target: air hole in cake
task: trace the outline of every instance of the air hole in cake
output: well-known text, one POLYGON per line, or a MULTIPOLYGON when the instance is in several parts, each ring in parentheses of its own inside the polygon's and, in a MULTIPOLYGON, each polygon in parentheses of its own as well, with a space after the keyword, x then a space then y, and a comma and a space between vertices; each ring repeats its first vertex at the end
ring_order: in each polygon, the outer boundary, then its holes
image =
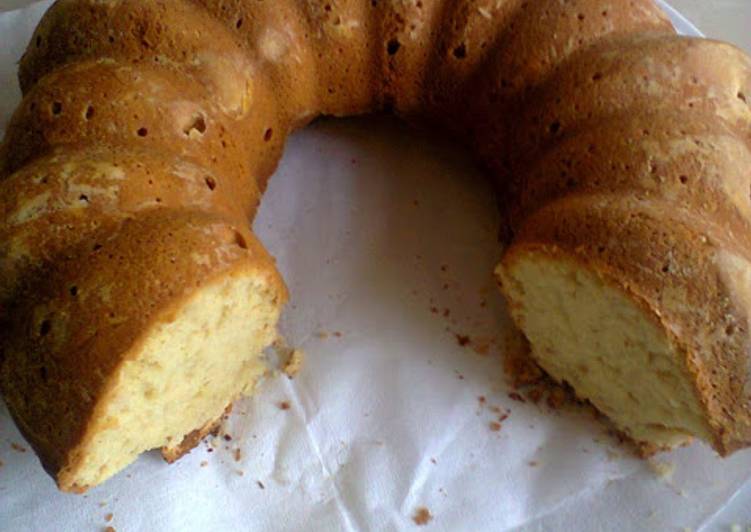
POLYGON ((688 176, 684 175, 682 175, 679 177, 680 183, 684 185, 688 183, 688 176))
POLYGON ((37 36, 35 40, 35 44, 38 49, 41 46, 42 42, 42 38, 41 36, 37 36))
POLYGON ((592 76, 592 81, 598 81, 602 79, 603 75, 602 73, 598 72, 592 76))
POLYGON ((577 17, 579 21, 582 21, 586 19, 585 15, 580 13, 577 17))
POLYGON ((194 131, 202 136, 206 130, 206 124, 205 119, 202 114, 197 114, 199 115, 194 116, 190 123, 182 130, 186 136, 190 136, 194 131))
POLYGON ((559 121, 554 121, 554 122, 550 124, 549 129, 550 133, 554 135, 558 133, 561 129, 561 125, 559 121))
POLYGON ((239 246, 240 248, 244 249, 248 249, 247 243, 245 239, 242 234, 236 231, 235 234, 235 244, 239 246))
POLYGON ((466 58, 467 54, 466 46, 465 43, 462 43, 453 50, 453 55, 458 59, 462 59, 466 58))
POLYGON ((46 336, 50 331, 51 329, 51 321, 47 319, 46 319, 41 322, 39 329, 39 335, 42 337, 46 336))
POLYGON ((730 323, 732 324, 728 324, 725 329, 725 334, 728 336, 732 336, 735 332, 736 328, 734 324, 730 323))
POLYGON ((81 194, 78 199, 83 202, 88 203, 89 203, 89 199, 87 195, 83 194, 81 194))
POLYGON ((71 295, 71 296, 76 297, 78 293, 78 289, 76 285, 70 287, 69 291, 71 295))
POLYGON ((209 190, 213 191, 214 190, 216 186, 216 182, 214 178, 210 176, 206 176, 205 179, 206 184, 209 189, 209 190))
POLYGON ((387 44, 387 51, 389 55, 395 55, 398 51, 400 48, 401 44, 396 38, 389 40, 387 44))
POLYGON ((273 129, 271 128, 267 128, 264 134, 264 141, 266 141, 266 142, 270 141, 273 135, 273 129))
POLYGON ((46 367, 47 366, 41 366, 39 369, 39 375, 42 381, 46 382, 48 378, 48 371, 46 367))
POLYGON ((239 29, 242 27, 243 23, 243 18, 238 18, 235 24, 235 26, 238 30, 239 29))
POLYGON ((142 127, 137 130, 137 135, 141 137, 146 137, 148 134, 148 130, 146 127, 142 127))
POLYGON ((741 91, 740 90, 737 94, 738 99, 739 99, 745 103, 748 103, 746 95, 741 91))
POLYGON ((86 120, 90 120, 94 116, 95 112, 94 107, 90 105, 86 107, 85 115, 84 115, 86 120))
POLYGON ((51 110, 53 115, 59 115, 62 111, 62 103, 58 101, 56 101, 52 103, 51 110))

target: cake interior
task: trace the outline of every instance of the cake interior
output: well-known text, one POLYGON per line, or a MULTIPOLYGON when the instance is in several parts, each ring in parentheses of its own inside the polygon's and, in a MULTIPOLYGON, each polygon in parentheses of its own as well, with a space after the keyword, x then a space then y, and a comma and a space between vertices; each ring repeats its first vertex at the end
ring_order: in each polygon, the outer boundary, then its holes
POLYGON ((649 442, 651 448, 670 448, 688 442, 693 436, 712 441, 698 398, 685 364, 685 353, 675 346, 656 321, 621 290, 600 277, 590 269, 578 266, 573 260, 530 250, 517 250, 495 271, 510 299, 511 311, 530 343, 533 356, 540 366, 556 380, 570 384, 580 398, 588 400, 611 420, 618 429, 637 442, 649 442))
MULTIPOLYGON (((210 425, 222 416, 229 398, 250 394, 266 368, 262 350, 274 340, 276 323, 279 314, 278 293, 263 277, 250 271, 227 276, 196 291, 191 300, 169 319, 153 326, 140 346, 133 350, 136 356, 128 357, 114 378, 110 395, 100 402, 99 410, 87 432, 94 437, 74 450, 67 471, 80 487, 99 484, 135 460, 141 452, 158 447, 175 448, 194 429, 210 425)), ((61 484, 65 483, 66 471, 61 471, 61 484)))

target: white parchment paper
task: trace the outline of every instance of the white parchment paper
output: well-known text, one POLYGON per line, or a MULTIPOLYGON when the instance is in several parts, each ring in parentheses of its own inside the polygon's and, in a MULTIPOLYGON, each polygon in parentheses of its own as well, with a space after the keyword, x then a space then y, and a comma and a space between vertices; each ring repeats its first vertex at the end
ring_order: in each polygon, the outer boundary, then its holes
MULTIPOLYGON (((308 353, 304 369, 293 381, 281 376, 265 382, 256 396, 237 404, 219 439, 199 447, 175 465, 166 465, 156 453, 147 453, 115 478, 81 496, 59 493, 15 428, 3 404, 0 413, 0 530, 98 530, 111 525, 117 530, 390 530, 423 527, 427 530, 671 530, 715 527, 714 517, 751 475, 751 452, 741 452, 724 461, 700 444, 659 457, 658 461, 676 469, 672 476, 658 477, 649 463, 631 458, 586 412, 555 411, 512 400, 502 373, 503 336, 510 326, 490 273, 501 254, 496 241, 498 218, 491 188, 465 155, 448 144, 426 139, 387 119, 321 121, 291 138, 279 170, 272 180, 254 228, 275 256, 292 292, 281 328, 289 342, 308 353)), ((47 1, 22 10, 0 13, 0 130, 19 100, 14 67, 47 1)))

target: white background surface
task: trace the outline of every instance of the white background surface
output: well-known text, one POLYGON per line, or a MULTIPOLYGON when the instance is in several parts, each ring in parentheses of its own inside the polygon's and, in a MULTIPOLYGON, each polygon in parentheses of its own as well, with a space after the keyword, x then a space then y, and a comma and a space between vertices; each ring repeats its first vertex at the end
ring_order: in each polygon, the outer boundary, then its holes
MULTIPOLYGON (((282 326, 289 340, 309 353, 304 372, 292 382, 282 377, 266 382, 258 396, 237 406, 226 428, 233 440, 221 440, 212 454, 203 445, 174 466, 167 466, 151 452, 113 480, 81 497, 57 493, 32 454, 11 448, 22 441, 3 409, 0 418, 0 530, 98 530, 109 524, 121 530, 316 529, 415 529, 412 515, 422 505, 434 515, 425 530, 531 529, 630 530, 728 529, 732 523, 751 524, 751 496, 748 489, 726 508, 725 504, 751 474, 751 452, 745 451, 723 461, 699 445, 659 458, 677 467, 673 479, 659 479, 646 463, 631 458, 585 412, 553 412, 509 400, 500 367, 501 334, 506 328, 502 305, 489 274, 499 255, 495 241, 497 216, 489 187, 463 154, 440 142, 428 142, 388 121, 320 122, 291 140, 283 162, 271 183, 255 228, 277 258, 293 296, 282 326), (486 355, 458 346, 456 334, 469 334, 475 346, 490 345, 486 355), (490 407, 511 411, 500 431, 489 430, 498 415, 490 407), (282 401, 290 402, 289 411, 278 408, 282 401)), ((0 21, 0 128, 17 101, 13 66, 29 36, 38 8, 27 17, 0 21)))

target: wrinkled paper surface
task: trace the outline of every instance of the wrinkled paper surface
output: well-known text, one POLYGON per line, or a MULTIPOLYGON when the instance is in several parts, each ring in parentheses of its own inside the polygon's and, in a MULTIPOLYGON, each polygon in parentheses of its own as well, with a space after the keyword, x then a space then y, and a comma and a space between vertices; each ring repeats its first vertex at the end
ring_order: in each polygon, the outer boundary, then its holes
MULTIPOLYGON (((510 326, 490 273, 500 256, 496 238, 499 220, 490 186, 465 154, 444 142, 429 140, 388 119, 320 121, 290 139, 283 162, 271 182, 254 228, 275 257, 292 293, 281 328, 289 343, 306 351, 304 370, 292 380, 280 375, 264 381, 256 396, 238 403, 224 428, 225 437, 201 445, 176 464, 166 465, 156 452, 147 453, 113 479, 81 496, 59 493, 13 425, 3 404, 0 411, 0 530, 93 530, 112 525, 117 530, 387 530, 416 528, 422 521, 429 530, 499 530, 509 528, 576 530, 666 530, 713 527, 714 517, 751 475, 751 453, 746 450, 724 461, 700 444, 659 457, 657 470, 675 468, 675 474, 659 477, 653 464, 631 458, 586 411, 557 411, 512 400, 502 370, 503 336, 510 326)), ((23 10, 0 13, 0 128, 4 128, 20 97, 15 79, 16 63, 48 1, 23 10)), ((6 9, 28 2, 12 0, 6 9)))

